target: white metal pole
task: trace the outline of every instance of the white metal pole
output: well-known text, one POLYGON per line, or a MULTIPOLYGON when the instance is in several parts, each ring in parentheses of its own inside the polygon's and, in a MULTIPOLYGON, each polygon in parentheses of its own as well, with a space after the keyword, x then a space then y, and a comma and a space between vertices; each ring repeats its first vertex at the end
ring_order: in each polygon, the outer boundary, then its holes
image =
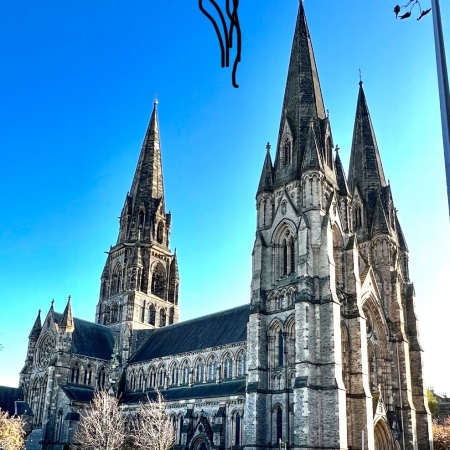
POLYGON ((361 433, 361 449, 364 450, 364 430, 362 430, 361 433))
POLYGON ((439 0, 431 0, 432 7, 433 21, 436 55, 439 91, 441 114, 442 132, 444 155, 446 175, 447 195, 450 215, 450 93, 446 59, 443 35, 439 0))

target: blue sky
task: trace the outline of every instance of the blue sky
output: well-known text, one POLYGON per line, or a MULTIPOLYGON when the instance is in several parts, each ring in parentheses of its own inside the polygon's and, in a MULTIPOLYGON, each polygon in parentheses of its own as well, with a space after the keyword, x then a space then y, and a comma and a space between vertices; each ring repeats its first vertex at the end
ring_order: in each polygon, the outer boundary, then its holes
MULTIPOLYGON (((45 315, 53 298, 57 310, 62 311, 68 295, 72 295, 75 316, 93 320, 99 291, 99 280, 109 245, 116 243, 119 215, 130 185, 156 91, 158 96, 167 208, 173 213, 171 248, 177 248, 181 277, 180 300, 182 320, 248 302, 255 223, 255 194, 268 140, 275 148, 290 50, 298 4, 296 0, 242 0, 239 9, 243 37, 242 60, 237 72, 238 90, 231 87, 231 69, 221 69, 219 47, 211 23, 200 13, 196 0, 177 2, 146 0, 21 1, 0 3, 0 130, 2 201, 0 222, 0 341, 5 346, 0 353, 0 385, 16 385, 25 358, 28 334, 40 307, 45 315)), ((348 166, 360 68, 386 175, 390 181, 398 213, 410 251, 410 273, 415 286, 422 342, 425 351, 427 384, 439 391, 450 391, 445 375, 450 365, 443 355, 450 310, 448 289, 450 242, 431 14, 422 20, 394 20, 393 2, 352 0, 342 2, 305 0, 305 4, 325 103, 330 112, 334 142, 340 145, 343 162, 348 166)), ((443 1, 444 36, 450 52, 450 5, 443 1)))

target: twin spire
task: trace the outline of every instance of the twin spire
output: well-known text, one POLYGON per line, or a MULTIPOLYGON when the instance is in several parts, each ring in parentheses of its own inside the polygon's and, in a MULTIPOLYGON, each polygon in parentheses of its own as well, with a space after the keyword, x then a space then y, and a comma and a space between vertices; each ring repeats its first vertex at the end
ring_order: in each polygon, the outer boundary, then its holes
POLYGON ((300 2, 289 65, 275 160, 273 165, 269 151, 265 158, 258 188, 257 196, 265 192, 269 192, 289 182, 300 179, 304 171, 311 170, 318 170, 328 176, 331 182, 335 183, 340 195, 354 195, 356 189, 361 196, 365 207, 365 214, 368 232, 387 232, 393 225, 386 226, 394 219, 389 217, 392 200, 385 177, 362 82, 360 80, 351 152, 348 182, 338 151, 333 161, 332 151, 333 145, 328 114, 325 109, 312 45, 303 3, 300 2), (289 164, 286 164, 286 145, 290 145, 291 153, 289 157, 289 164))

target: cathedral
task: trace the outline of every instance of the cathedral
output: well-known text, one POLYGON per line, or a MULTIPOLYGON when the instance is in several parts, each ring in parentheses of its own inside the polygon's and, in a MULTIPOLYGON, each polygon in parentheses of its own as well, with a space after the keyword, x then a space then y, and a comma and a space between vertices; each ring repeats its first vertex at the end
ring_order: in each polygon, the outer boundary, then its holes
POLYGON ((109 250, 101 277, 99 298, 93 323, 73 317, 70 297, 63 312, 54 311, 53 304, 44 318, 39 314, 31 330, 25 364, 21 372, 16 405, 30 417, 30 430, 27 440, 27 450, 65 450, 72 441, 82 415, 98 388, 120 395, 122 406, 131 410, 148 397, 154 398, 157 387, 163 395, 176 432, 175 450, 218 450, 310 449, 419 450, 432 449, 431 421, 423 376, 423 358, 416 315, 414 288, 408 272, 408 248, 395 208, 391 186, 386 180, 362 82, 359 86, 349 168, 347 177, 332 136, 330 122, 324 104, 304 7, 300 1, 288 71, 277 144, 272 158, 269 144, 256 190, 256 228, 252 260, 251 294, 242 306, 179 323, 179 274, 176 255, 170 248, 171 215, 166 211, 157 109, 155 102, 131 186, 122 209, 117 241, 109 250))

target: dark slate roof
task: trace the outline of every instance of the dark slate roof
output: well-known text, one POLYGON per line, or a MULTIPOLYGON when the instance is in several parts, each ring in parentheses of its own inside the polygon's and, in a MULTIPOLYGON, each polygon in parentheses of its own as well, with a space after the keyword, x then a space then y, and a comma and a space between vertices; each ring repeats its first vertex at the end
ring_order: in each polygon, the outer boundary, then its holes
MULTIPOLYGON (((113 352, 114 342, 114 338, 112 332, 108 327, 76 318, 74 318, 74 328, 71 352, 80 355, 109 361, 113 352)), ((62 314, 54 312, 55 320, 59 323, 62 317, 62 314)))
MULTIPOLYGON (((219 397, 234 395, 245 395, 246 389, 246 382, 244 377, 236 380, 220 382, 220 384, 212 383, 207 383, 196 385, 190 387, 186 386, 166 389, 167 390, 160 390, 166 402, 188 399, 199 399, 219 397)), ((156 391, 152 389, 146 392, 134 392, 126 394, 124 398, 124 403, 135 403, 144 402, 148 397, 151 401, 156 399, 156 391)))
POLYGON ((4 386, 0 386, 0 407, 3 411, 7 411, 11 415, 15 415, 15 404, 14 402, 18 400, 22 400, 23 398, 22 390, 19 388, 8 387, 4 386))
POLYGON ((94 389, 90 388, 76 386, 64 385, 65 386, 60 386, 69 399, 70 400, 79 402, 88 403, 92 401, 94 394, 94 389))
POLYGON ((134 363, 177 354, 196 351, 202 349, 224 345, 237 342, 246 341, 247 337, 247 325, 250 309, 249 304, 242 306, 165 327, 152 330, 148 338, 139 350, 131 358, 130 363, 134 363))

